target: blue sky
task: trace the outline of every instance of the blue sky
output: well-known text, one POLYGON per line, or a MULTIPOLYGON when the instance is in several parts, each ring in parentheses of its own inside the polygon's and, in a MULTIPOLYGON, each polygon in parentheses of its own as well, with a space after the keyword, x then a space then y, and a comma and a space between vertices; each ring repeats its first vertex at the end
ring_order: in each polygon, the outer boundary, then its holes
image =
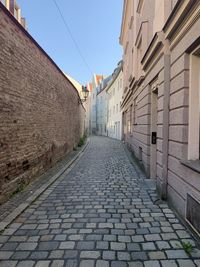
MULTIPOLYGON (((111 74, 122 56, 122 49, 119 43, 119 39, 123 4, 123 0, 56 0, 57 3, 80 49, 90 68, 94 73, 107 75, 111 74)), ((55 5, 53 0, 17 0, 22 10, 22 16, 26 17, 29 32, 40 45, 51 57, 62 70, 70 75, 81 83, 84 84, 91 80, 91 73, 85 65, 67 31, 55 5)))

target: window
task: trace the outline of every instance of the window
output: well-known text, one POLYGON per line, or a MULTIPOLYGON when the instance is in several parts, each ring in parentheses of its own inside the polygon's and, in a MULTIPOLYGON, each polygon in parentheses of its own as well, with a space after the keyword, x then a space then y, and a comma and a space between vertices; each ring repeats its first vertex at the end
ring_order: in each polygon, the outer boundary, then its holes
POLYGON ((118 113, 118 104, 116 104, 116 113, 118 113))
POLYGON ((113 116, 115 113, 115 106, 113 106, 113 116))
POLYGON ((155 34, 157 32, 161 31, 164 25, 165 21, 166 14, 165 13, 165 6, 166 6, 164 1, 156 0, 155 3, 155 15, 153 21, 153 34, 155 34))
POLYGON ((189 95, 189 126, 188 145, 188 159, 191 160, 195 160, 200 159, 200 45, 190 56, 190 74, 189 95))

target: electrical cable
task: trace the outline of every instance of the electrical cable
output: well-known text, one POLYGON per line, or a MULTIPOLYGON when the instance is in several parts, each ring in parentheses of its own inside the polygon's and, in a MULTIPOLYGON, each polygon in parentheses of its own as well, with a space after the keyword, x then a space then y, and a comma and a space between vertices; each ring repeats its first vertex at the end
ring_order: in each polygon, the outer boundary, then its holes
POLYGON ((84 63, 91 75, 93 75, 93 72, 89 66, 89 64, 87 62, 80 49, 79 46, 76 41, 75 38, 74 38, 69 26, 66 21, 61 11, 61 10, 58 5, 56 1, 57 0, 52 0, 54 3, 57 9, 59 14, 60 14, 62 20, 65 26, 67 31, 71 38, 76 48, 78 53, 82 59, 84 63))

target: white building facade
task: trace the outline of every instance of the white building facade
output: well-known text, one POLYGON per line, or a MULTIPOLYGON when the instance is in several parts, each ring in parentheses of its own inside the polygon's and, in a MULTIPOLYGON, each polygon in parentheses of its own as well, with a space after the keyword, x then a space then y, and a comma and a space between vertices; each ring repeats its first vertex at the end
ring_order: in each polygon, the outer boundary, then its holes
POLYGON ((105 90, 101 90, 97 95, 97 135, 107 136, 107 96, 105 88, 103 89, 105 90))
POLYGON ((122 139, 122 114, 121 109, 120 107, 122 102, 123 88, 123 79, 122 62, 120 62, 118 66, 115 70, 113 74, 113 78, 112 80, 107 87, 106 92, 107 90, 108 100, 108 105, 107 109, 108 113, 107 118, 107 126, 108 136, 112 138, 114 138, 120 140, 122 139))
POLYGON ((88 114, 89 124, 89 134, 97 134, 97 97, 98 87, 101 82, 103 78, 103 76, 102 75, 98 75, 94 74, 92 80, 91 87, 92 87, 91 91, 89 95, 88 104, 89 105, 88 109, 89 115, 88 114))
POLYGON ((112 75, 111 75, 102 80, 102 81, 98 87, 97 88, 97 135, 107 136, 108 135, 107 126, 107 116, 108 112, 107 109, 108 103, 107 105, 108 98, 106 89, 108 84, 111 80, 112 79, 112 75))

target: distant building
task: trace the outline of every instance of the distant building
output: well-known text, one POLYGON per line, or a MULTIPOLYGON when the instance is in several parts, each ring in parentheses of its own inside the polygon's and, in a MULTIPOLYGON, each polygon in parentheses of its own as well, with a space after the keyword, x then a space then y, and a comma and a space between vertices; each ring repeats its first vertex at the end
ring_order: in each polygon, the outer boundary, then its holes
POLYGON ((113 73, 111 82, 108 85, 106 89, 108 101, 108 105, 107 109, 108 113, 107 124, 108 136, 117 139, 121 140, 122 138, 122 116, 121 107, 123 91, 123 77, 122 66, 122 62, 120 62, 118 66, 113 73))
POLYGON ((102 75, 93 75, 92 83, 90 83, 86 86, 89 92, 89 96, 86 102, 85 109, 86 107, 86 127, 88 133, 96 135, 108 136, 119 139, 121 140, 122 118, 122 114, 120 109, 120 105, 122 100, 122 87, 123 81, 122 72, 122 60, 118 66, 115 70, 112 75, 106 77, 106 78, 102 75), (109 112, 110 105, 116 105, 116 113, 111 115, 109 112), (110 92, 113 88, 113 86, 116 87, 116 93, 113 95, 112 100, 108 98, 110 92))
POLYGON ((26 22, 25 18, 21 17, 21 10, 16 1, 17 0, 0 0, 0 1, 10 12, 17 20, 25 29, 26 27, 26 22))
POLYGON ((97 102, 96 104, 97 98, 97 89, 99 85, 103 79, 103 75, 98 75, 94 74, 92 78, 92 82, 87 85, 87 87, 89 90, 90 91, 89 96, 86 102, 87 102, 87 115, 86 115, 88 118, 88 133, 91 134, 96 134, 97 132, 97 102))
POLYGON ((106 91, 108 83, 111 81, 112 77, 112 75, 111 75, 106 78, 102 80, 100 84, 97 88, 97 134, 100 135, 106 136, 108 135, 107 128, 107 100, 108 100, 106 91))
POLYGON ((88 97, 84 103, 84 106, 86 111, 85 116, 86 116, 85 119, 85 130, 86 134, 90 134, 90 114, 91 116, 90 111, 91 99, 92 87, 92 83, 88 83, 86 86, 87 89, 89 93, 88 92, 88 97))

